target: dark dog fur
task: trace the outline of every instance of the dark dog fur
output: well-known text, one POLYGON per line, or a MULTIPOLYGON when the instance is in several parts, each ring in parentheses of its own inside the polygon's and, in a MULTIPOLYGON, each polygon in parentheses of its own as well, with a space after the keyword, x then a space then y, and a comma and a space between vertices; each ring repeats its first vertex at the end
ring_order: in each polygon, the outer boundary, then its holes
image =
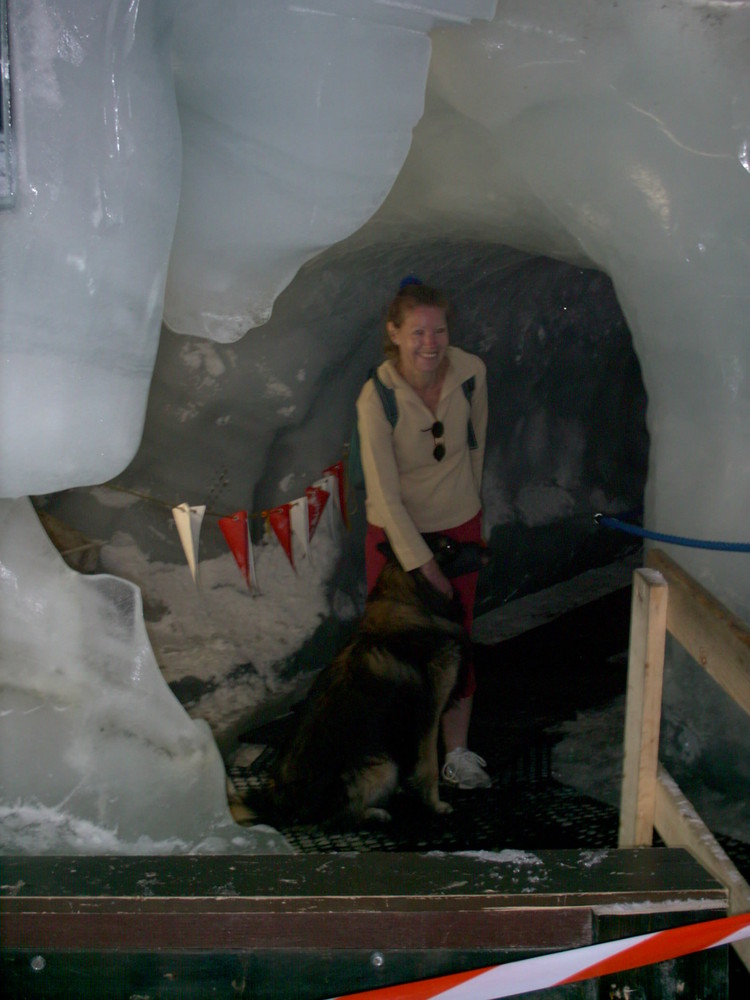
MULTIPOLYGON (((438 725, 456 681, 458 669, 468 641, 458 600, 449 602, 417 572, 407 573, 390 558, 365 605, 364 616, 354 637, 332 663, 320 673, 304 705, 299 725, 274 766, 265 805, 260 807, 261 818, 307 822, 361 823, 370 819, 389 820, 384 806, 399 786, 411 790, 435 813, 449 812, 451 807, 440 799, 438 788, 438 725)), ((456 549, 442 557, 448 564, 456 555, 456 549)))

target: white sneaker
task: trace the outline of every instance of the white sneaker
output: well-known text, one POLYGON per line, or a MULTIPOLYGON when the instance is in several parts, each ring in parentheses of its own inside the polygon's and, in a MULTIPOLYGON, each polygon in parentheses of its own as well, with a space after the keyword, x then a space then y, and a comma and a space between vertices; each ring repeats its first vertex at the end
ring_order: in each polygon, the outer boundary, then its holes
POLYGON ((460 746, 447 754, 442 770, 442 776, 445 781, 462 789, 489 788, 492 783, 490 776, 482 769, 486 766, 486 762, 480 755, 460 746))

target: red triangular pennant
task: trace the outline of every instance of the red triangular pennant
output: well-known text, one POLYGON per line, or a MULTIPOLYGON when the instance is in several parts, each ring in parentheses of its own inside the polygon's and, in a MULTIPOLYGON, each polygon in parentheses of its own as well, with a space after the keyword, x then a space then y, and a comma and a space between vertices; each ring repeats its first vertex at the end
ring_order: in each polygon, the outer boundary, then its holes
POLYGON ((343 521, 347 528, 349 528, 349 521, 346 500, 346 489, 343 460, 340 460, 333 465, 323 470, 323 475, 335 475, 338 485, 338 495, 339 505, 343 521))
POLYGON ((250 588, 250 549, 247 518, 247 511, 241 510, 230 516, 219 518, 218 524, 248 586, 250 588))
POLYGON ((310 541, 312 539, 322 514, 330 495, 328 491, 319 486, 307 486, 305 491, 308 503, 308 515, 309 535, 310 541))
POLYGON ((268 520, 277 538, 284 549, 293 568, 294 564, 292 552, 290 511, 290 504, 285 504, 268 512, 268 520))

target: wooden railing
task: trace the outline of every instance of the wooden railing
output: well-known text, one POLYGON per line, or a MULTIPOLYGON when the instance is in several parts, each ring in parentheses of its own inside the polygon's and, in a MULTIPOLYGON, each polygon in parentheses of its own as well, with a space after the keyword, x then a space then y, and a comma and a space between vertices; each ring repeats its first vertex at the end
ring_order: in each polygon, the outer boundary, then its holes
MULTIPOLYGON (((684 847, 729 891, 729 913, 750 912, 750 887, 658 759, 666 633, 670 632, 705 671, 750 715, 750 629, 664 553, 656 548, 648 553, 646 568, 634 571, 625 726, 623 778, 620 809, 619 846, 625 848, 652 845, 654 828, 668 847, 684 847)), ((750 942, 743 941, 734 945, 742 961, 750 970, 750 942)))

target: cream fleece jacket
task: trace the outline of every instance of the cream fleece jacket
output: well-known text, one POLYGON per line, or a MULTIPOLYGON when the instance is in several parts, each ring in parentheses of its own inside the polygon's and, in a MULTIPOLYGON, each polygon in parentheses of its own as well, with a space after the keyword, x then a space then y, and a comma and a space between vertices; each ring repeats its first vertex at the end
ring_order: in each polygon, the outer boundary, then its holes
POLYGON ((366 488, 366 514, 368 522, 384 529, 399 561, 407 571, 423 565, 433 557, 420 533, 446 530, 470 520, 481 508, 480 497, 488 412, 486 368, 481 359, 456 347, 448 347, 448 366, 435 416, 388 359, 379 366, 378 374, 384 384, 395 390, 399 418, 392 428, 372 380, 368 379, 357 401, 358 424, 362 464, 366 488), (445 427, 445 457, 439 463, 432 455, 436 443, 430 430, 436 419, 445 427), (470 406, 461 385, 470 376, 475 376, 475 387, 470 406), (469 450, 467 428, 470 413, 477 442, 477 449, 469 450))

